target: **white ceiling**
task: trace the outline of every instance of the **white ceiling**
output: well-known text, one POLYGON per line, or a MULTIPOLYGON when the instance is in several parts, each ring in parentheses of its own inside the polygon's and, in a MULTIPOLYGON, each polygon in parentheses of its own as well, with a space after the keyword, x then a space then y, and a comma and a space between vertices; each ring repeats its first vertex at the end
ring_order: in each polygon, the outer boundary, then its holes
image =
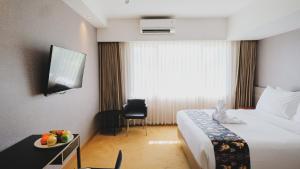
POLYGON ((129 4, 125 4, 125 0, 62 0, 93 25, 98 28, 108 27, 107 20, 126 19, 139 18, 147 16, 170 16, 176 18, 225 18, 227 21, 227 38, 232 40, 251 39, 260 39, 300 28, 300 0, 130 0, 129 4))
POLYGON ((125 3, 125 0, 85 0, 85 4, 94 11, 101 11, 102 15, 107 19, 124 18, 139 18, 143 16, 172 16, 178 18, 192 18, 215 17, 227 17, 231 15, 240 10, 254 0, 129 0, 128 4, 125 3))

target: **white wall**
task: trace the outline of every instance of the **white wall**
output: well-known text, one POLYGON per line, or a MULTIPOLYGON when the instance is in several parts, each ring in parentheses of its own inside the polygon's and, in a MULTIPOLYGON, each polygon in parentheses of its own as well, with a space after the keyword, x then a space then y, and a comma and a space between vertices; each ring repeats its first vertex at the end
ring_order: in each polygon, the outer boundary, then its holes
POLYGON ((141 35, 139 28, 139 19, 119 19, 109 20, 107 28, 99 28, 97 32, 97 39, 99 42, 118 41, 124 42, 125 41, 134 41, 157 40, 225 40, 227 37, 227 19, 223 18, 213 19, 206 19, 176 19, 176 33, 172 35, 141 35))
POLYGON ((265 39, 259 41, 258 58, 257 62, 256 81, 256 85, 264 87, 268 85, 273 86, 278 86, 290 90, 300 90, 300 65, 299 67, 300 59, 300 28, 298 30, 265 39))
POLYGON ((282 33, 294 30, 300 28, 300 0, 257 0, 247 6, 229 18, 228 23, 228 39, 233 40, 262 39, 282 33))
POLYGON ((96 39, 96 28, 92 26, 60 0, 7 0, 5 1, 0 1, 0 49, 1 53, 0 62, 0 139, 0 151, 12 145, 26 137, 32 134, 40 134, 48 131, 51 129, 68 129, 75 133, 79 133, 81 138, 81 143, 85 143, 96 131, 96 125, 95 116, 99 109, 99 78, 98 51, 96 39), (45 97, 43 94, 45 82, 47 75, 47 67, 49 56, 50 46, 51 44, 82 52, 87 54, 83 79, 83 84, 82 88, 67 91, 65 94, 55 94, 45 97))

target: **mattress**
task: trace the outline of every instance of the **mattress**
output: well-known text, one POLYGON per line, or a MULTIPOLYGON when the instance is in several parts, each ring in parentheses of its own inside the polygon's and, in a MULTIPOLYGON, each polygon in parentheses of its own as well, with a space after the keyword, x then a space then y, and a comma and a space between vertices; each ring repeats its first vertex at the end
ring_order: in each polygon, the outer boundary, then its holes
MULTIPOLYGON (((248 144, 250 151, 251 169, 300 169, 300 124, 294 123, 288 120, 277 117, 255 110, 228 110, 227 112, 230 116, 234 116, 244 121, 244 124, 224 124, 224 126, 244 139, 248 144)), ((194 157, 201 168, 206 169, 215 169, 215 157, 212 142, 200 128, 199 129, 185 112, 189 110, 182 110, 177 113, 177 121, 178 127, 194 157)), ((195 111, 204 111, 211 116, 213 110, 192 110, 195 111)))

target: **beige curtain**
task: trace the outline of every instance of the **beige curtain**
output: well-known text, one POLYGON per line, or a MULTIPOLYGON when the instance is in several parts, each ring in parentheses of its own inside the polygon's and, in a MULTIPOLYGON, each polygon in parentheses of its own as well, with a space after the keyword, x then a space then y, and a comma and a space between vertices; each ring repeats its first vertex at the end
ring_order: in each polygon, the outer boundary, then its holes
POLYGON ((120 110, 122 107, 122 94, 121 75, 120 58, 119 43, 117 42, 104 42, 98 44, 100 61, 100 111, 113 110, 120 110))
POLYGON ((243 108, 250 107, 254 106, 254 84, 255 72, 257 53, 257 41, 241 41, 240 46, 239 64, 238 69, 238 75, 236 93, 235 108, 243 108))

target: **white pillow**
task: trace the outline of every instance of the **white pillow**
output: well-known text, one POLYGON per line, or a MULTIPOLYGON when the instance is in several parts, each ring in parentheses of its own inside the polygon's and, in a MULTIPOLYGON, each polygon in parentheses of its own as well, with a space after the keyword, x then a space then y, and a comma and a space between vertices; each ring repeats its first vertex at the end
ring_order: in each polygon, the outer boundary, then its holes
MULTIPOLYGON (((296 112, 293 116, 293 117, 289 118, 296 122, 300 122, 300 101, 297 106, 296 112)), ((296 95, 300 95, 300 91, 294 92, 283 89, 282 88, 277 86, 275 89, 279 91, 286 92, 290 92, 295 94, 296 95)))
POLYGON ((298 104, 297 112, 296 113, 293 117, 292 120, 295 122, 300 122, 300 104, 298 104))
POLYGON ((277 90, 273 88, 268 86, 264 91, 261 96, 257 104, 257 109, 262 111, 266 113, 272 114, 286 119, 291 119, 296 113, 298 105, 300 102, 300 92, 290 92, 281 90, 277 90))

